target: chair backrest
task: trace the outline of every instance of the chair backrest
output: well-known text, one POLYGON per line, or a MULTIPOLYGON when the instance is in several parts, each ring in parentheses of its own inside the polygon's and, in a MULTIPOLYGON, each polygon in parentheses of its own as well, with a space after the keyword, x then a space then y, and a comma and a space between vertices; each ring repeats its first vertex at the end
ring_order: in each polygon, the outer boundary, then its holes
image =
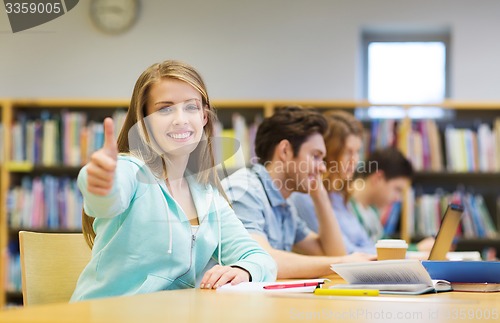
POLYGON ((23 300, 24 305, 42 304, 60 302, 68 302, 74 290, 80 274, 91 258, 91 250, 87 244, 82 234, 58 233, 41 233, 22 231, 19 234, 23 300))

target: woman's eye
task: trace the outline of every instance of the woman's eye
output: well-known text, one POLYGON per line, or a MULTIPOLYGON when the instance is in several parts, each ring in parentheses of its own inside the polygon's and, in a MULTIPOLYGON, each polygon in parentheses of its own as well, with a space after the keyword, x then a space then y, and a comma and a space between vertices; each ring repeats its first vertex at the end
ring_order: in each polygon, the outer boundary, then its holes
POLYGON ((165 106, 167 107, 162 107, 158 110, 160 113, 164 114, 168 113, 172 111, 172 108, 169 106, 165 106))
POLYGON ((194 104, 190 104, 186 106, 185 109, 185 110, 190 111, 198 111, 199 109, 200 108, 196 105, 194 104))

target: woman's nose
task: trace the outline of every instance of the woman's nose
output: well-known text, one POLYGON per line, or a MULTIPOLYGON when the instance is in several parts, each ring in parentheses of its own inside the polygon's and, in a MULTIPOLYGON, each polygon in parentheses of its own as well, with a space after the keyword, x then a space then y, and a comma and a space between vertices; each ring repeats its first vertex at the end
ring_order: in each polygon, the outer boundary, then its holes
POLYGON ((174 114, 174 118, 173 123, 178 125, 187 123, 187 118, 185 113, 183 109, 181 108, 176 108, 174 114))

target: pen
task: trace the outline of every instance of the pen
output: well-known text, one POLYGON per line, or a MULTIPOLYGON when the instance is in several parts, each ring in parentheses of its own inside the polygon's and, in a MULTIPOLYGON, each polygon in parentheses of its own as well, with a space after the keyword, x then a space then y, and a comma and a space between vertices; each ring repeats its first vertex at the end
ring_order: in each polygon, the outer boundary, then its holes
POLYGON ((317 286, 321 283, 319 282, 307 282, 303 283, 295 283, 281 284, 269 285, 262 287, 265 289, 278 289, 295 288, 304 287, 317 286))
POLYGON ((323 295, 344 296, 378 296, 379 294, 379 290, 363 289, 333 289, 321 288, 317 288, 314 292, 315 295, 323 295))

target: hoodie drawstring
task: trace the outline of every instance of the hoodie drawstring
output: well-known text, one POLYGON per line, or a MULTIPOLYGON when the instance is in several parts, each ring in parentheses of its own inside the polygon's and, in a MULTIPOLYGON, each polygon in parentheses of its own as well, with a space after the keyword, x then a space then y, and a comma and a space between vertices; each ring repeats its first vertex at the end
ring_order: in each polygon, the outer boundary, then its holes
POLYGON ((221 257, 221 250, 222 246, 221 241, 221 223, 218 209, 216 201, 215 200, 213 201, 214 205, 216 214, 218 225, 218 264, 222 266, 221 257))
POLYGON ((167 251, 168 254, 172 254, 173 240, 172 231, 171 216, 170 211, 168 205, 167 206, 167 220, 169 228, 169 247, 167 251))

